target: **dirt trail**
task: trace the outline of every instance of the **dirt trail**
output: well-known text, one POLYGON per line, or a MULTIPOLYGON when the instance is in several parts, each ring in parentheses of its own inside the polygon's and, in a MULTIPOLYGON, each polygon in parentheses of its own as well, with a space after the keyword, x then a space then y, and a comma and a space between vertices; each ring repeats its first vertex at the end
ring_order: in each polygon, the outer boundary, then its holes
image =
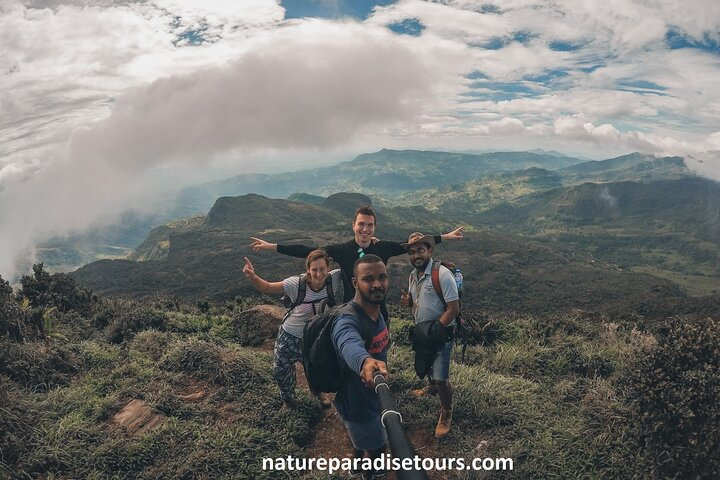
MULTIPOLYGON (((310 444, 305 447, 309 458, 343 458, 352 456, 352 445, 346 430, 335 408, 332 406, 324 411, 324 416, 317 426, 315 435, 310 444)), ((406 426, 406 432, 419 457, 426 458, 441 458, 447 455, 443 442, 434 437, 434 423, 433 425, 411 426, 406 426)), ((308 386, 301 364, 296 364, 297 382, 297 388, 307 390, 308 386)), ((445 480, 453 478, 449 473, 441 472, 428 472, 429 477, 434 480, 445 480)), ((272 353, 275 339, 269 339, 256 348, 263 351, 272 353)), ((396 480, 395 473, 390 473, 386 478, 390 480, 396 480)))

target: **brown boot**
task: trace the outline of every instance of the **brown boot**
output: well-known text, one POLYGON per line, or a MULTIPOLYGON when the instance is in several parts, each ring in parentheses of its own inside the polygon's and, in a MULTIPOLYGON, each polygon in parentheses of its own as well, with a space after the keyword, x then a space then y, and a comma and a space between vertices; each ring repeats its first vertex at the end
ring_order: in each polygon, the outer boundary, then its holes
POLYGON ((435 395, 437 392, 437 387, 433 385, 428 385, 420 389, 412 390, 412 393, 415 397, 420 398, 429 395, 435 395))
POLYGON ((452 415, 452 409, 446 410, 443 408, 441 408, 438 423, 435 430, 435 436, 438 438, 443 438, 448 435, 451 429, 452 415))

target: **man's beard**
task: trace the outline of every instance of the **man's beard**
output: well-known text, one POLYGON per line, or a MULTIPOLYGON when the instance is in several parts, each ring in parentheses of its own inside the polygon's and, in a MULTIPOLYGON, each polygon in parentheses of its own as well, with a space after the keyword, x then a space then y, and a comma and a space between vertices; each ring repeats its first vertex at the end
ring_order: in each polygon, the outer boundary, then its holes
POLYGON ((420 271, 424 271, 429 263, 430 261, 430 259, 425 260, 419 259, 418 260, 418 261, 422 260, 423 261, 422 265, 416 265, 416 261, 414 261, 413 260, 412 265, 420 271))
POLYGON ((384 290, 377 289, 370 292, 370 295, 366 296, 361 290, 360 293, 361 297, 367 302, 374 305, 381 305, 385 300, 386 295, 386 291, 384 290), (378 299, 372 298, 372 293, 382 292, 382 298, 378 299))

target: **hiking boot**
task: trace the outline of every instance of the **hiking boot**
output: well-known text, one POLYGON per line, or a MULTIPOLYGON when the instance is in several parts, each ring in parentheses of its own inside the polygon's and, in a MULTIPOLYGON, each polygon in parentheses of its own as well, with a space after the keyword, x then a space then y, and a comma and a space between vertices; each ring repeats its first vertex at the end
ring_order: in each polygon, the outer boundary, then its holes
POLYGON ((364 478, 367 480, 377 480, 386 478, 387 475, 387 471, 383 469, 384 470, 373 470, 369 472, 366 472, 364 478))
POLYGON ((350 471, 347 477, 349 479, 364 479, 365 477, 365 472, 362 470, 354 470, 350 471))
POLYGON ((315 395, 316 397, 320 402, 323 408, 330 408, 332 402, 330 398, 329 394, 323 393, 319 393, 315 395))
POLYGON ((428 385, 420 389, 412 390, 412 393, 415 397, 420 398, 429 395, 433 395, 437 394, 437 387, 433 385, 428 385))
POLYGON ((435 430, 435 436, 438 438, 444 438, 450 432, 452 419, 452 409, 446 410, 443 408, 441 408, 438 423, 435 430))

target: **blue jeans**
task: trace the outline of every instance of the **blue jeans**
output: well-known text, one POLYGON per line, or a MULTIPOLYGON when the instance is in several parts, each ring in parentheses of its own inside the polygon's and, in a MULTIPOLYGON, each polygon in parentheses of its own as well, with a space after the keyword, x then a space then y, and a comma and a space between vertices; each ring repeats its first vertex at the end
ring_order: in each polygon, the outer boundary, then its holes
POLYGON ((447 381, 449 378, 449 370, 451 354, 454 344, 454 340, 447 341, 444 347, 440 350, 438 352, 429 373, 429 378, 438 381, 447 381))
POLYGON ((379 449, 386 444, 387 440, 385 429, 382 425, 380 419, 380 415, 376 418, 362 422, 353 422, 342 420, 348 432, 354 449, 367 451, 379 449))

